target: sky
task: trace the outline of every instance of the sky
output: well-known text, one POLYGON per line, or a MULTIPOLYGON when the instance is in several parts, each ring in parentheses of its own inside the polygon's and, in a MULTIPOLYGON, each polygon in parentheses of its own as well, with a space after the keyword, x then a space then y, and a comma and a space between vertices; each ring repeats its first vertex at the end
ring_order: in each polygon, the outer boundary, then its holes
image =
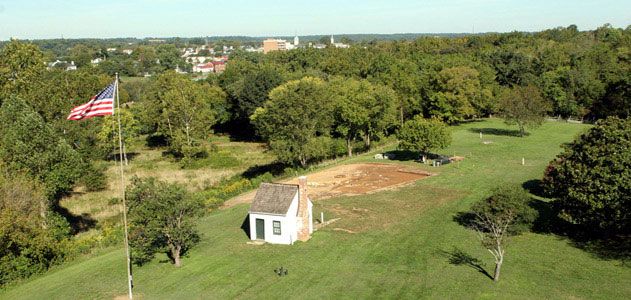
POLYGON ((370 33, 441 33, 535 31, 574 24, 581 30, 591 30, 606 23, 623 28, 631 25, 631 0, 611 0, 586 1, 580 0, 410 0, 292 0, 106 0, 0 0, 0 41, 12 38, 27 39, 60 38, 169 37, 227 36, 232 35, 261 36, 273 36, 370 33))

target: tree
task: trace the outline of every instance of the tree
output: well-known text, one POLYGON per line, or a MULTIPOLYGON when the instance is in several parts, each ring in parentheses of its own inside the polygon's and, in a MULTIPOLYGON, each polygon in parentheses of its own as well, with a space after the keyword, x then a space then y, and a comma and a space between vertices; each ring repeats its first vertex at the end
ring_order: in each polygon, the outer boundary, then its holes
POLYGON ((485 108, 489 106, 493 97, 492 92, 488 89, 482 87, 479 78, 480 74, 477 70, 467 67, 454 67, 444 69, 438 73, 436 85, 438 92, 431 96, 430 114, 441 118, 449 123, 455 123, 474 116, 483 114, 485 108))
POLYGON ((155 94, 148 100, 145 109, 146 122, 154 122, 157 126, 157 131, 170 138, 170 148, 177 153, 188 155, 192 147, 197 146, 198 142, 207 138, 212 131, 211 127, 218 121, 223 121, 224 116, 221 112, 225 110, 225 93, 218 87, 211 86, 206 83, 196 83, 186 76, 178 74, 173 71, 169 71, 160 75, 154 83, 152 90, 155 94))
MULTIPOLYGON (((118 135, 118 127, 117 116, 113 115, 103 117, 103 122, 101 129, 98 133, 97 137, 101 146, 106 149, 107 156, 113 152, 115 153, 119 146, 118 135)), ((139 135, 140 130, 140 126, 131 112, 127 109, 120 109, 115 113, 120 114, 123 145, 129 145, 131 141, 139 135)))
POLYGON ((395 93, 389 88, 384 86, 372 84, 366 80, 345 79, 337 78, 331 81, 331 86, 333 94, 335 121, 334 127, 336 132, 345 138, 347 147, 348 156, 352 156, 352 142, 360 136, 364 137, 366 147, 370 146, 371 137, 378 136, 386 131, 385 130, 396 122, 396 113, 395 109, 396 97, 395 93))
POLYGON ((158 46, 156 50, 157 57, 161 66, 165 69, 172 70, 179 66, 183 69, 186 63, 180 56, 180 51, 172 44, 164 44, 158 46))
POLYGON ((45 123, 40 115, 35 112, 21 99, 13 97, 4 101, 0 109, 0 160, 4 162, 7 169, 14 172, 23 171, 44 184, 46 195, 49 199, 58 199, 61 195, 70 191, 77 179, 81 176, 84 165, 79 155, 59 136, 54 132, 51 126, 45 123))
POLYGON ((310 146, 321 136, 328 136, 331 129, 333 108, 325 82, 318 78, 306 77, 302 79, 290 81, 270 91, 269 99, 263 106, 255 111, 251 118, 261 136, 267 140, 271 149, 282 162, 298 164, 304 167, 311 160, 323 158, 320 151, 314 151, 315 148, 310 146))
POLYGON ((488 61, 495 69, 497 73, 497 80, 499 84, 505 86, 520 85, 524 85, 532 82, 534 78, 532 71, 532 66, 530 58, 522 52, 511 49, 506 49, 506 46, 494 51, 488 55, 488 61))
POLYGON ((370 73, 374 74, 376 81, 380 83, 392 88, 397 94, 399 115, 399 119, 401 124, 415 113, 419 112, 420 108, 420 98, 419 89, 423 86, 417 65, 408 60, 402 59, 395 59, 392 57, 384 54, 374 59, 374 64, 370 73))
POLYGON ((528 205, 529 196, 526 191, 519 187, 504 187, 495 191, 492 196, 474 204, 472 211, 475 217, 473 221, 473 227, 478 233, 483 246, 493 255, 496 264, 493 278, 495 282, 499 281, 501 268, 504 261, 507 241, 510 235, 516 235, 528 230, 537 217, 537 212, 528 205))
POLYGON ((284 80, 280 72, 270 65, 258 66, 251 71, 243 74, 242 78, 230 87, 233 93, 233 110, 235 114, 235 119, 241 124, 250 125, 249 118, 257 108, 263 106, 263 103, 268 100, 268 96, 270 91, 281 84, 284 80))
POLYGON ((140 46, 133 50, 132 58, 139 62, 139 66, 138 64, 139 71, 143 73, 146 72, 151 72, 155 67, 157 63, 158 57, 155 48, 147 46, 140 46))
POLYGON ((549 110, 549 103, 544 100, 538 88, 534 86, 514 86, 513 88, 504 91, 500 99, 500 113, 507 124, 517 124, 519 128, 520 136, 525 136, 525 127, 535 127, 539 126, 544 122, 546 114, 549 110))
POLYGON ((8 172, 0 166, 0 286, 17 279, 27 277, 32 274, 44 271, 53 264, 63 258, 64 253, 61 241, 67 237, 69 232, 68 222, 61 222, 62 218, 50 211, 49 202, 45 195, 42 185, 18 172, 8 172))
POLYGON ((93 49, 83 44, 77 44, 69 50, 69 56, 70 60, 74 62, 78 67, 90 66, 92 60, 96 55, 96 51, 93 49))
POLYGON ((40 76, 45 70, 45 65, 43 59, 44 55, 33 43, 25 43, 12 39, 9 43, 4 46, 0 52, 0 101, 4 98, 17 94, 22 94, 32 89, 32 81, 40 76))
POLYGON ((199 240, 199 234, 195 227, 194 220, 203 214, 204 208, 201 199, 188 193, 183 186, 159 181, 154 178, 141 179, 134 177, 131 184, 127 189, 127 193, 130 227, 130 245, 133 252, 132 256, 136 264, 142 264, 152 259, 156 253, 165 252, 177 268, 182 265, 181 259, 199 240))
POLYGON ((571 143, 564 146, 564 151, 554 160, 550 163, 544 175, 543 186, 550 196, 557 198, 556 202, 563 218, 573 223, 592 229, 598 229, 602 232, 615 233, 631 233, 631 150, 631 119, 619 119, 614 116, 597 123, 594 127, 571 143))
POLYGON ((424 119, 421 115, 416 115, 412 120, 406 121, 397 133, 397 138, 400 142, 399 147, 403 149, 419 151, 424 155, 429 153, 430 150, 445 148, 451 143, 451 133, 445 124, 441 121, 437 119, 424 119))

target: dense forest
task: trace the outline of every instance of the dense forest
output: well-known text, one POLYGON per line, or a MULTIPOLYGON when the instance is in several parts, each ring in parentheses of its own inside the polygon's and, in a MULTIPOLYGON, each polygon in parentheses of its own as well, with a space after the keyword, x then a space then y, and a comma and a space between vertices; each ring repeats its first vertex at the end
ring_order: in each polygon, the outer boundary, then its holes
POLYGON ((447 37, 422 36, 412 40, 383 40, 357 41, 348 49, 329 48, 323 49, 306 48, 262 54, 235 50, 231 55, 225 72, 195 81, 187 74, 176 73, 173 68, 187 69, 178 49, 186 43, 170 40, 157 44, 146 42, 135 44, 133 55, 105 54, 104 48, 138 41, 134 40, 58 40, 44 43, 13 40, 4 43, 0 53, 0 285, 45 270, 51 265, 73 256, 73 225, 58 205, 59 200, 78 186, 84 186, 88 191, 102 189, 106 182, 100 162, 115 157, 113 121, 110 117, 74 122, 65 120, 71 108, 85 102, 113 80, 114 73, 129 76, 152 74, 149 79, 123 77, 120 92, 125 140, 144 138, 148 146, 162 147, 166 157, 186 165, 213 153, 208 143, 214 132, 229 134, 234 138, 265 142, 282 165, 301 167, 332 157, 339 157, 370 149, 372 143, 431 118, 430 124, 454 124, 477 118, 498 115, 518 124, 521 132, 545 116, 564 119, 572 118, 590 122, 610 116, 628 118, 631 113, 631 26, 624 29, 604 25, 592 31, 580 31, 574 26, 533 33, 518 32, 447 37), (76 61, 78 69, 74 71, 46 67, 46 63, 58 58, 76 61), (89 60, 103 56, 107 59, 96 67, 89 60))

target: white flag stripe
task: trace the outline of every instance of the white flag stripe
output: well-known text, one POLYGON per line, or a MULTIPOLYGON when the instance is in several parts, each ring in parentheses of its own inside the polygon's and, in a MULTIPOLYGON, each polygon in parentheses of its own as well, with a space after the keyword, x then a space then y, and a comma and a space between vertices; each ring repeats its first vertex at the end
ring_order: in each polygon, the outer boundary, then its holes
POLYGON ((101 103, 107 104, 111 104, 113 103, 113 99, 102 99, 104 100, 100 100, 92 102, 92 101, 77 107, 73 108, 71 112, 80 111, 84 110, 85 108, 90 106, 94 107, 96 105, 103 104, 101 103))
MULTIPOLYGON (((107 102, 95 103, 95 104, 90 106, 90 109, 97 109, 101 107, 113 107, 113 103, 110 101, 108 104, 107 102)), ((82 112, 86 109, 82 109, 80 110, 74 110, 70 113, 82 112)))
POLYGON ((86 115, 91 111, 102 110, 108 110, 113 112, 113 105, 109 104, 104 104, 106 105, 95 106, 91 108, 90 107, 90 111, 82 111, 73 112, 69 115, 72 116, 82 115, 86 115))

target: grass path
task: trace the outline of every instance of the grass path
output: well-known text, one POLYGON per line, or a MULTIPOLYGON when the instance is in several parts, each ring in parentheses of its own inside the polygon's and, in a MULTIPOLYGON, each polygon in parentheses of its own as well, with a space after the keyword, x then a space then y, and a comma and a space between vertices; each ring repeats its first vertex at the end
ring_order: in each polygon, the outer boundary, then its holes
MULTIPOLYGON (((316 202, 314 214, 324 211, 327 216, 342 219, 315 233, 311 241, 290 246, 269 245, 255 246, 246 244, 247 237, 240 227, 247 213, 248 205, 240 205, 211 213, 198 223, 204 239, 184 260, 182 268, 176 269, 161 256, 145 266, 135 269, 135 293, 140 299, 313 298, 467 298, 498 298, 519 299, 532 298, 627 299, 631 297, 631 268, 622 266, 619 261, 599 259, 592 254, 572 246, 568 241, 553 235, 527 233, 512 240, 507 253, 501 280, 497 285, 479 269, 492 273, 492 257, 480 246, 475 234, 453 221, 454 214, 469 208, 472 203, 489 194, 489 189, 502 184, 519 184, 541 177, 544 167, 560 150, 559 146, 587 128, 583 125, 560 123, 548 123, 525 138, 500 135, 486 135, 482 138, 493 142, 483 145, 475 128, 507 129, 498 119, 467 124, 454 128, 454 143, 444 154, 466 156, 466 161, 441 167, 439 176, 430 177, 402 189, 355 197, 342 197, 316 202), (450 261, 456 253, 463 253, 479 261, 479 268, 468 264, 455 264, 450 261), (281 266, 289 270, 289 276, 277 277, 272 270, 281 266), (346 229, 357 233, 349 233, 335 228, 346 229), (526 161, 526 166, 521 165, 522 156, 526 161)), ((98 298, 107 299, 126 294, 124 254, 120 247, 72 262, 0 292, 1 299, 57 299, 98 298)), ((373 161, 367 155, 354 158, 344 163, 373 161)), ((419 165, 413 162, 395 162, 400 164, 419 165)))

